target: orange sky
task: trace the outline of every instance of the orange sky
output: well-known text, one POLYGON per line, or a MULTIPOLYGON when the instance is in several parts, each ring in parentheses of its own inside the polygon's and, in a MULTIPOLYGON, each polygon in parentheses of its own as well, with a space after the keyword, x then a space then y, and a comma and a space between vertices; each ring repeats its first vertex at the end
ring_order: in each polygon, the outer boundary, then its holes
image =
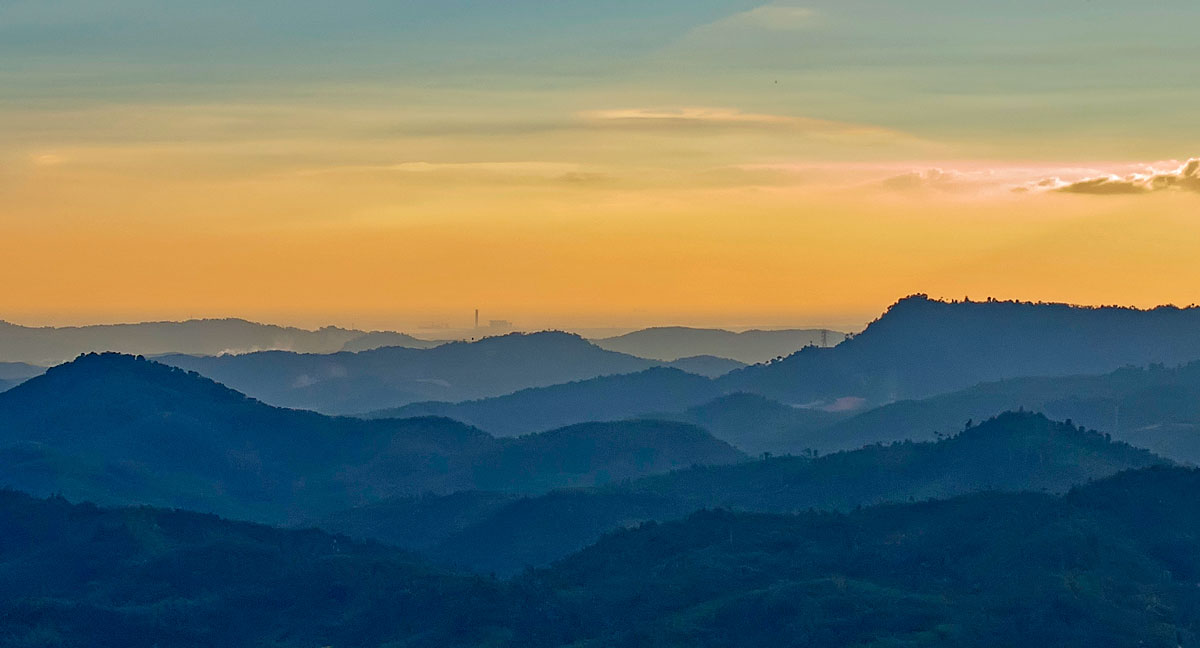
POLYGON ((39 325, 228 315, 281 323, 410 329, 428 323, 467 326, 474 309, 525 328, 685 325, 858 327, 906 293, 1156 306, 1200 302, 1200 167, 1186 163, 1200 148, 1192 110, 1199 91, 1177 83, 1198 48, 1180 17, 1200 10, 1173 0, 1151 9, 1098 0, 1077 11, 1050 7, 1028 16, 1017 6, 914 0, 914 6, 870 0, 763 3, 746 0, 677 1, 602 10, 599 4, 515 2, 460 12, 436 4, 349 2, 336 13, 304 1, 284 16, 259 3, 217 2, 230 20, 214 20, 183 5, 46 3, 15 0, 0 13, 0 73, 0 319, 39 325))

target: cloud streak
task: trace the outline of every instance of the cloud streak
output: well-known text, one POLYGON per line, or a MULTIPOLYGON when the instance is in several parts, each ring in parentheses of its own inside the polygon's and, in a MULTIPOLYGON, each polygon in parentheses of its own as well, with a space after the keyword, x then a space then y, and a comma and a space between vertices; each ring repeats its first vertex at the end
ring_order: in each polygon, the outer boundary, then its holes
POLYGON ((776 114, 745 112, 735 108, 694 106, 668 109, 654 108, 631 108, 585 111, 579 115, 587 125, 595 127, 620 128, 639 130, 736 129, 767 130, 814 136, 828 136, 896 140, 916 140, 913 136, 883 127, 830 120, 776 114))
POLYGON ((1072 181, 1065 181, 1056 177, 1043 179, 1034 185, 1036 189, 1078 194, 1097 195, 1134 195, 1170 191, 1184 191, 1200 193, 1200 158, 1192 158, 1176 168, 1168 170, 1150 170, 1145 172, 1122 175, 1113 174, 1094 176, 1072 181))

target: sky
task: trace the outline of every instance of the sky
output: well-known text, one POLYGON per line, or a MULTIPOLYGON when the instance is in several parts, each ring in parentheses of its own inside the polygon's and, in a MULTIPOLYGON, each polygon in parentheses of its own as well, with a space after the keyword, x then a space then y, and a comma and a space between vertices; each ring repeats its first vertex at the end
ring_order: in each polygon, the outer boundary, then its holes
POLYGON ((410 329, 431 324, 467 327, 475 310, 522 327, 744 326, 860 326, 904 294, 1147 306, 1200 302, 1200 162, 1200 128, 1197 123, 1200 4, 1190 1, 852 0, 765 3, 751 0, 414 0, 318 2, 314 0, 2 0, 0 12, 0 319, 37 325, 233 316, 289 324, 410 329))

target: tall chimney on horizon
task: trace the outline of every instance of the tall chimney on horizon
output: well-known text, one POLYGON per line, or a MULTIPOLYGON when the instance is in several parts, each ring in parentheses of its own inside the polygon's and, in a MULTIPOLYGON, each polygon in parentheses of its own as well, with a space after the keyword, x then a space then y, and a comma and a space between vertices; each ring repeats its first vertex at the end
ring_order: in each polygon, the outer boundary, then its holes
POLYGON ((479 328, 479 309, 475 309, 474 314, 474 328, 477 329, 479 328))

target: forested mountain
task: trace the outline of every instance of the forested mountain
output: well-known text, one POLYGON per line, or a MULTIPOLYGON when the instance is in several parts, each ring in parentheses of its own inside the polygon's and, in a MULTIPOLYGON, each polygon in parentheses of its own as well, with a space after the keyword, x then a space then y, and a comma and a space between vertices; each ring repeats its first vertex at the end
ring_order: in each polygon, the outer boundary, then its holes
POLYGON ((115 354, 85 355, 0 395, 0 484, 38 494, 61 493, 69 497, 108 503, 142 503, 185 508, 262 521, 309 519, 337 510, 392 496, 485 488, 531 494, 562 486, 599 484, 695 464, 737 461, 744 456, 694 425, 644 421, 575 427, 511 440, 498 440, 473 427, 439 417, 369 421, 270 407, 200 376, 143 359, 115 354))
MULTIPOLYGON (((477 522, 450 529, 429 552, 442 560, 484 571, 510 572, 531 564, 544 564, 593 542, 605 532, 637 521, 674 519, 701 508, 719 507, 762 512, 794 512, 811 508, 843 511, 866 505, 953 496, 983 490, 1063 492, 1072 486, 1121 471, 1164 462, 1149 452, 1108 440, 1102 435, 1033 414, 1008 413, 938 442, 882 445, 819 457, 783 457, 722 467, 699 467, 650 477, 602 489, 562 491, 481 510, 477 522)), ((416 519, 405 509, 365 509, 344 512, 329 528, 394 543, 404 544, 416 519)), ((447 500, 446 510, 462 511, 460 501, 447 500)), ((423 502, 424 510, 440 506, 436 499, 423 502)))
POLYGON ((535 576, 534 583, 558 596, 546 616, 564 620, 567 631, 553 638, 560 645, 645 646, 649 645, 728 646, 799 645, 824 646, 1162 646, 1200 646, 1200 514, 1200 471, 1161 468, 1125 473, 1056 498, 1045 495, 985 493, 944 501, 870 508, 849 514, 809 513, 784 516, 705 511, 678 522, 648 525, 617 534, 535 576))
POLYGON ((851 412, 826 411, 821 409, 788 406, 756 394, 732 393, 679 411, 650 413, 653 418, 684 421, 705 427, 718 438, 726 441, 752 455, 769 454, 801 454, 808 450, 825 450, 820 444, 823 437, 816 433, 850 416, 851 412))
POLYGON ((1178 461, 1200 464, 1200 361, 1177 367, 1125 367, 1104 375, 1014 379, 983 384, 964 390, 917 401, 902 401, 865 412, 820 430, 809 428, 805 437, 814 448, 835 449, 855 448, 865 444, 903 439, 921 440, 932 439, 936 433, 946 434, 971 419, 979 420, 1003 411, 1021 408, 1043 412, 1055 419, 1068 419, 1178 461))
POLYGON ((652 368, 637 373, 606 376, 552 386, 527 389, 503 396, 459 403, 431 402, 412 404, 404 407, 369 413, 368 418, 438 415, 469 423, 499 436, 512 436, 545 430, 554 427, 592 421, 609 421, 628 418, 652 412, 681 410, 702 403, 719 395, 721 390, 712 380, 672 368, 652 368))
POLYGON ((647 358, 669 361, 695 356, 716 356, 750 364, 758 363, 791 354, 809 345, 831 346, 841 342, 846 334, 834 331, 817 329, 755 330, 733 332, 725 330, 682 327, 653 327, 614 337, 592 340, 602 348, 647 358))
POLYGON ((701 511, 684 519, 619 531, 553 566, 504 581, 460 575, 430 567, 399 551, 314 531, 284 531, 187 512, 142 508, 109 510, 0 491, 0 633, 7 647, 88 646, 131 648, 204 645, 310 647, 315 645, 552 647, 557 646, 1015 646, 1200 646, 1200 483, 1200 471, 1154 467, 1118 475, 1057 497, 1034 493, 978 493, 949 500, 871 507, 848 513, 809 512, 785 515, 701 511))
POLYGON ((711 378, 715 378, 731 371, 745 367, 747 363, 720 357, 708 355, 682 357, 665 363, 663 365, 687 372, 711 378))
POLYGON ((1131 364, 1163 363, 1171 366, 1200 359, 1200 308, 1159 307, 1152 310, 1114 307, 1089 308, 1065 305, 1010 302, 941 302, 919 295, 900 300, 861 333, 830 349, 808 347, 779 361, 735 371, 719 379, 724 390, 754 392, 792 405, 859 397, 869 404, 882 404, 902 399, 920 398, 1005 378, 1103 373, 1131 364))
MULTIPOLYGON (((419 339, 403 333, 388 331, 372 331, 350 339, 340 348, 332 351, 356 352, 365 351, 386 347, 425 348, 432 348, 445 342, 419 339)), ((299 352, 320 352, 301 349, 288 349, 299 352)))
POLYGON ((598 348, 577 336, 556 331, 531 334, 518 333, 470 342, 452 342, 429 349, 389 347, 355 353, 305 354, 286 352, 264 352, 222 357, 165 356, 159 361, 199 373, 275 406, 309 409, 331 414, 353 414, 425 401, 459 401, 503 395, 527 388, 551 385, 601 376, 641 371, 660 363, 598 348))
MULTIPOLYGON (((239 319, 200 319, 175 322, 170 321, 71 327, 27 327, 0 321, 0 361, 17 361, 49 366, 69 360, 84 352, 111 351, 133 354, 154 355, 174 353, 212 355, 274 349, 311 353, 328 353, 340 350, 347 344, 369 334, 363 331, 329 327, 313 330, 255 323, 239 319)), ((438 344, 399 334, 388 333, 391 345, 426 347, 438 344)))
POLYGON ((9 648, 150 648, 154 646, 379 646, 400 639, 406 646, 478 646, 499 635, 497 624, 508 623, 503 585, 491 580, 448 573, 399 551, 314 531, 287 531, 246 523, 227 522, 210 515, 148 508, 102 510, 88 504, 72 505, 61 499, 38 500, 10 491, 0 491, 0 643, 9 648))

